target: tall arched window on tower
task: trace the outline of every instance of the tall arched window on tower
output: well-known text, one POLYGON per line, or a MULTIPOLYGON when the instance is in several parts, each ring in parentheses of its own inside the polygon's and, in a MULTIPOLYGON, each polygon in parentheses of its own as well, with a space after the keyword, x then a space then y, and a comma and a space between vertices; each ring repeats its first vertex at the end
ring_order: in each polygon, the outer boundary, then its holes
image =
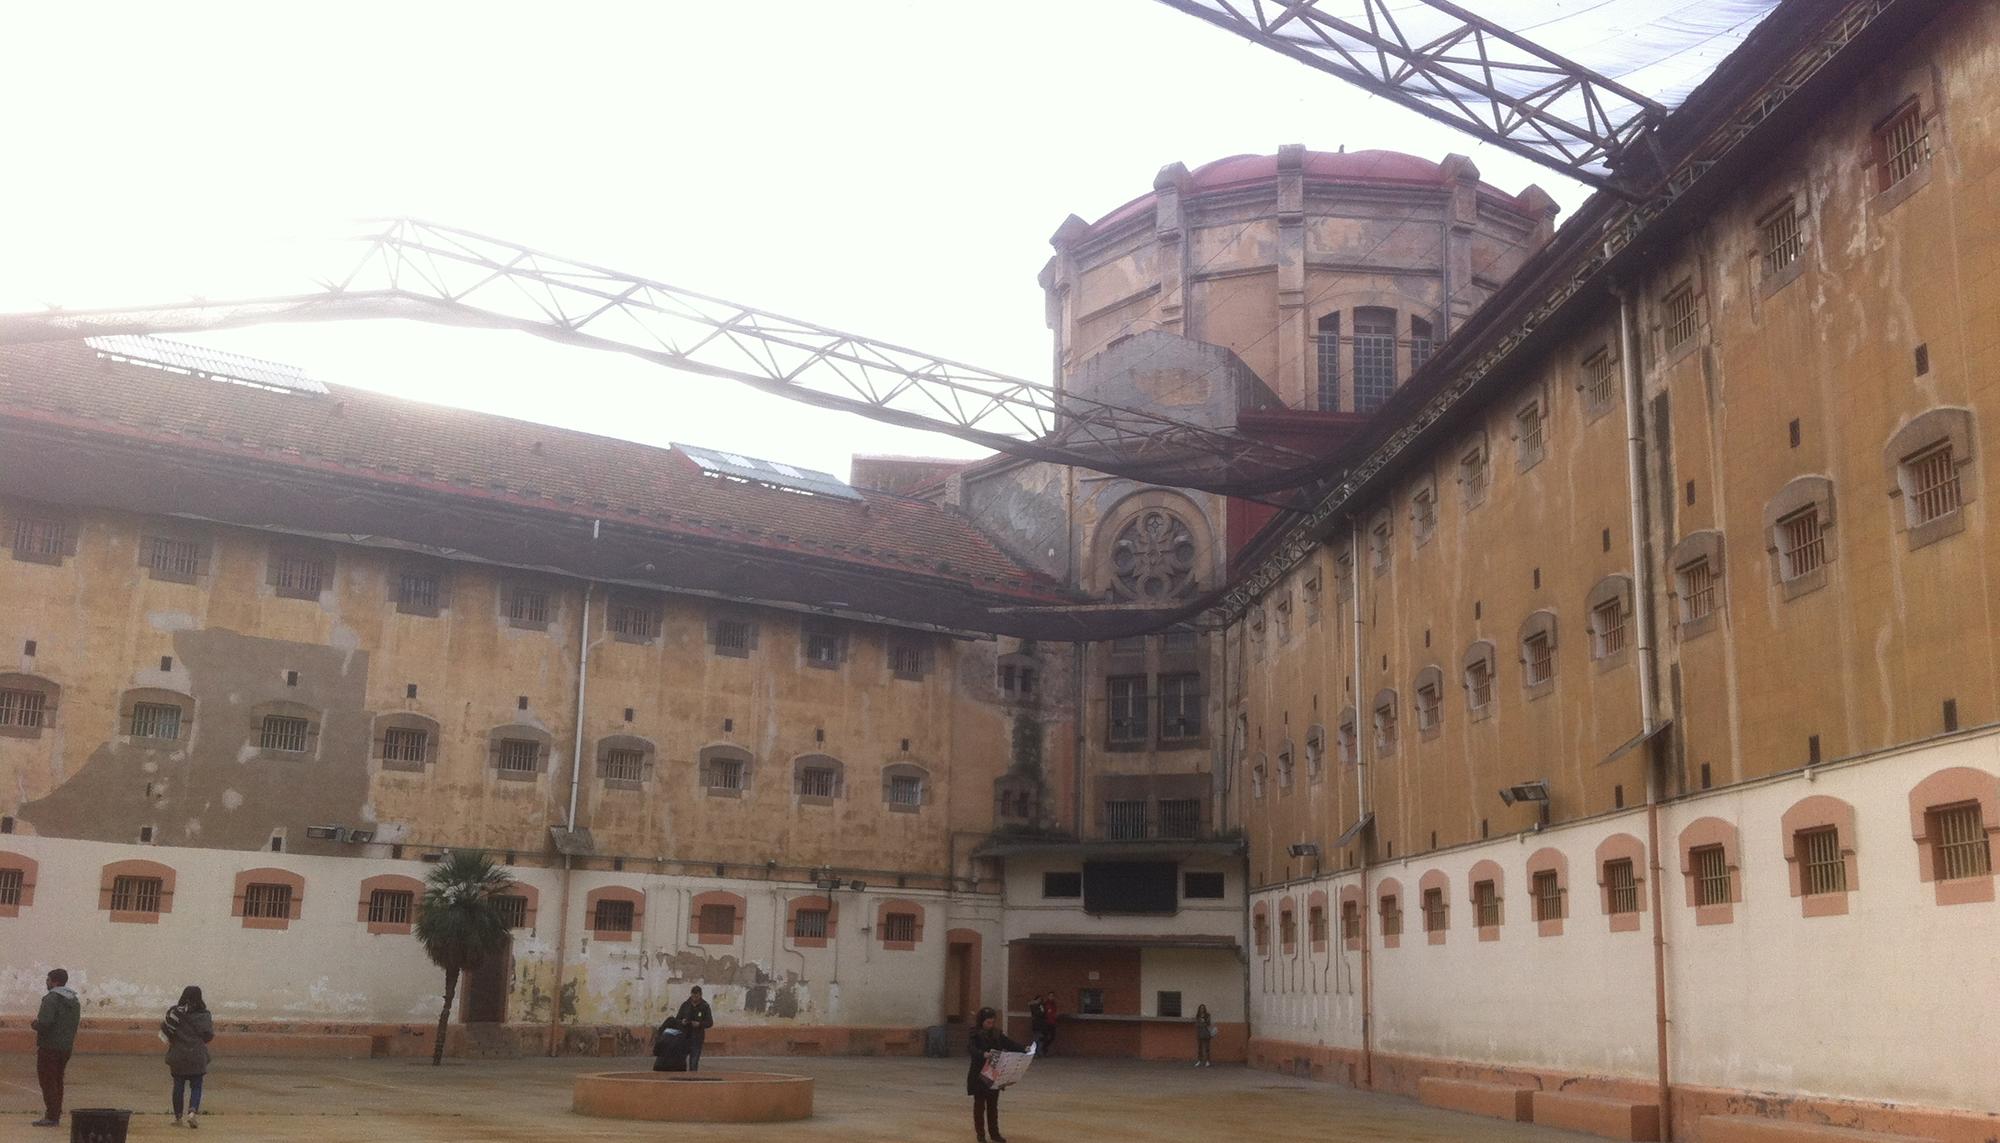
POLYGON ((1356 411, 1365 413, 1374 411, 1384 403, 1393 391, 1396 378, 1396 311, 1378 307, 1361 307, 1354 311, 1354 401, 1356 411))
POLYGON ((1317 391, 1317 409, 1321 411, 1340 411, 1339 389, 1340 313, 1336 310, 1318 318, 1316 343, 1317 391))

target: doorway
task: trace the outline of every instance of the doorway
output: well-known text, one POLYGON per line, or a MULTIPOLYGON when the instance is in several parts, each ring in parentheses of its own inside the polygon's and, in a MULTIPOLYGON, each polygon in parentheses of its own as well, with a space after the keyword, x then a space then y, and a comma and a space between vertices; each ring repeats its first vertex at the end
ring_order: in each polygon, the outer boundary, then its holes
POLYGON ((507 1014, 507 1002, 513 959, 510 939, 509 944, 463 975, 464 999, 461 1018, 463 1023, 505 1023, 507 1014))

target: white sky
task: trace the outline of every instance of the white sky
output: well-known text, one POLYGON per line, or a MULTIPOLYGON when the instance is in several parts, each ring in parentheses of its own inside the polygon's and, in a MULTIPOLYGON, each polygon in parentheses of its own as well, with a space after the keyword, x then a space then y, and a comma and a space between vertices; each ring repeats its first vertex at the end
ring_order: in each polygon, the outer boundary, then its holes
MULTIPOLYGON (((1014 0, 978 5, 912 0, 654 4, 35 5, 10 7, 0 69, 0 105, 9 108, 8 173, 0 183, 0 311, 138 303, 230 295, 218 248, 371 216, 415 215, 1038 380, 1049 379, 1049 343, 1036 276, 1066 213, 1093 218, 1148 190, 1157 168, 1301 142, 1315 149, 1390 147, 1437 159, 1451 150, 1471 155, 1487 180, 1510 191, 1538 182, 1570 211, 1586 196, 1575 184, 1148 0, 1014 0)), ((850 452, 976 455, 971 446, 765 397, 727 383, 508 332, 346 322, 253 328, 186 338, 302 366, 321 379, 661 444, 677 439, 844 473, 850 452)), ((1590 0, 1548 0, 1546 10, 1587 9, 1590 0)))

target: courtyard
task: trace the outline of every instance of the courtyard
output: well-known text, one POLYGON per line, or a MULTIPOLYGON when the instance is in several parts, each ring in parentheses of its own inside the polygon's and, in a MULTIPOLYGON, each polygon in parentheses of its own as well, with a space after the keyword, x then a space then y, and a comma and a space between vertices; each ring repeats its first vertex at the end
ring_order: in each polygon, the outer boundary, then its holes
MULTIPOLYGON (((817 1081, 815 1116, 802 1123, 775 1125, 668 1125, 584 1118, 568 1111, 572 1079, 580 1073, 647 1066, 646 1060, 576 1058, 479 1061, 358 1060, 218 1059, 208 1081, 206 1136, 279 1143, 369 1138, 409 1142, 670 1138, 722 1143, 779 1138, 834 1141, 951 1140, 970 1138, 963 1063, 957 1059, 850 1058, 712 1059, 707 1070, 767 1070, 811 1074, 817 1081)), ((1407 1099, 1359 1092, 1238 1067, 1199 1070, 1177 1065, 1060 1057, 1037 1065, 1024 1084, 1004 1096, 1002 1129, 1013 1143, 1089 1140, 1147 1143, 1193 1139, 1336 1140, 1431 1143, 1582 1138, 1565 1133, 1434 1110, 1407 1099)), ((79 1055, 67 1073, 71 1107, 132 1108, 131 1139, 178 1138, 167 1108, 171 1085, 159 1060, 149 1056, 79 1055)), ((0 1055, 0 1140, 68 1138, 68 1132, 29 1127, 39 1108, 31 1055, 0 1055)))

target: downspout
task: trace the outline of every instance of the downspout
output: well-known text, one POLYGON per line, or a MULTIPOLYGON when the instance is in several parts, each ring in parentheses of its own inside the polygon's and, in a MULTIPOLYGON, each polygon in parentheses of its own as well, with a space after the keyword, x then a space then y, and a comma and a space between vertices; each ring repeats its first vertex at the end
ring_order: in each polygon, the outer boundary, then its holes
MULTIPOLYGON (((1349 558, 1353 588, 1354 639, 1353 654, 1352 702, 1355 715, 1354 742, 1357 824, 1365 819, 1367 802, 1362 744, 1362 640, 1364 629, 1362 618, 1362 571, 1359 518, 1351 518, 1349 558)), ((1360 876, 1362 929, 1361 972, 1362 1089, 1372 1091, 1372 964, 1367 919, 1367 877, 1372 831, 1358 831, 1355 840, 1361 847, 1360 876)))
POLYGON ((1075 837, 1081 840, 1084 836, 1084 785, 1086 726, 1084 669, 1086 657, 1085 644, 1079 641, 1073 643, 1073 721, 1075 729, 1073 739, 1073 830, 1075 837))
MULTIPOLYGON (((587 581, 582 602, 574 725, 572 768, 565 832, 573 835, 576 826, 583 747, 591 603, 595 584, 587 581)), ((561 867, 554 986, 548 1035, 548 1055, 555 1056, 559 1044, 566 965, 567 939, 573 858, 565 851, 561 867)), ((597 538, 600 523, 593 520, 592 531, 593 540, 597 538)))
POLYGON ((1656 728, 1657 668, 1654 659, 1652 611, 1654 598, 1651 564, 1646 555, 1647 518, 1644 490, 1644 445, 1641 414, 1642 386, 1639 365, 1636 304, 1630 291, 1619 294, 1619 323, 1626 422, 1630 541, 1633 565, 1642 751, 1647 767, 1647 815, 1656 1035, 1657 1097, 1663 1140, 1673 1140, 1669 1043, 1669 1026, 1659 810, 1665 792, 1652 736, 1656 728))

